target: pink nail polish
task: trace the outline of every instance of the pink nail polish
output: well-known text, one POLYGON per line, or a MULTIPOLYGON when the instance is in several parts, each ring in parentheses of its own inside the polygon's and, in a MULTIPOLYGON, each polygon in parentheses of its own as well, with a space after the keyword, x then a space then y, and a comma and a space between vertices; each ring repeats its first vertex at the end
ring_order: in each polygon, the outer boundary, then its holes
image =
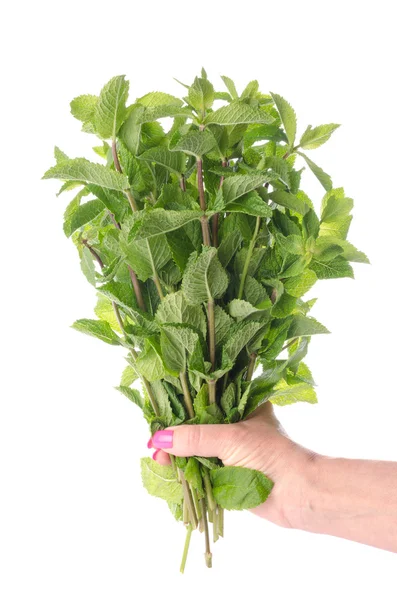
POLYGON ((153 453, 152 457, 153 461, 154 459, 155 461, 158 454, 161 451, 158 449, 153 453))
POLYGON ((161 449, 172 448, 173 444, 173 430, 161 430, 154 433, 152 439, 153 447, 161 449))
POLYGON ((150 438, 147 444, 147 446, 149 449, 153 448, 153 445, 152 438, 150 438))

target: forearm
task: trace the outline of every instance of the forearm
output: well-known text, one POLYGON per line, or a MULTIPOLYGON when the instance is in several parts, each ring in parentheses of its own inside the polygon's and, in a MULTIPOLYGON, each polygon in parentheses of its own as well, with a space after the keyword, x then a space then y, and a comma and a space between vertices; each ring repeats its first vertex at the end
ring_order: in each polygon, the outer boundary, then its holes
POLYGON ((289 519, 293 526, 310 532, 327 534, 359 542, 391 551, 397 553, 397 463, 393 462, 332 458, 317 455, 309 459, 306 474, 306 483, 301 494, 299 508, 291 507, 289 519))

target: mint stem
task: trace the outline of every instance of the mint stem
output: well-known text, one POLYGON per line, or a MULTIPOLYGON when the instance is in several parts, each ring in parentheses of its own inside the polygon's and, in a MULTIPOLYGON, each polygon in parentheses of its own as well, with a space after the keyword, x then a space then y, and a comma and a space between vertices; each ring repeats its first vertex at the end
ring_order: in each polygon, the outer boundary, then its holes
POLYGON ((191 536, 192 532, 193 529, 191 524, 188 524, 186 528, 186 535, 183 553, 180 567, 180 571, 183 575, 185 569, 188 552, 190 545, 191 536))
POLYGON ((187 378, 185 372, 181 372, 179 376, 180 379, 183 392, 185 405, 189 416, 189 418, 194 418, 195 415, 192 401, 187 378))
MULTIPOLYGON (((212 218, 212 242, 214 247, 218 247, 218 235, 219 217, 219 213, 216 213, 212 218)), ((219 188, 219 189, 222 187, 224 179, 224 178, 223 174, 220 179, 219 188)), ((228 161, 226 160, 222 160, 222 167, 224 167, 228 166, 228 161)))
POLYGON ((208 568, 212 568, 212 555, 210 547, 210 543, 208 525, 206 510, 206 504, 204 498, 200 500, 202 510, 202 518, 203 526, 205 537, 205 561, 208 568))
POLYGON ((257 217, 256 220, 255 230, 251 239, 243 269, 242 275, 241 276, 239 290, 238 295, 238 299, 242 299, 243 294, 245 285, 245 281, 248 273, 249 264, 251 260, 256 241, 260 226, 261 221, 261 217, 257 217))
POLYGON ((255 368, 257 356, 257 354, 253 352, 250 355, 247 371, 246 377, 246 381, 250 382, 252 378, 255 368))

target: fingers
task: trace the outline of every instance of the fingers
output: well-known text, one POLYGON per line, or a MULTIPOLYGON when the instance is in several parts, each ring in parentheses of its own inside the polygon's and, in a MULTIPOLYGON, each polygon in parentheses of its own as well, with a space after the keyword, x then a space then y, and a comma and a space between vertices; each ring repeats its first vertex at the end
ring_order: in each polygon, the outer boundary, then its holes
POLYGON ((153 458, 157 462, 162 465, 170 465, 171 463, 169 455, 165 452, 161 450, 157 449, 153 454, 153 458))
POLYGON ((234 425, 226 424, 228 425, 184 425, 156 432, 152 437, 148 445, 152 447, 177 456, 190 456, 217 457, 221 459, 224 457, 228 449, 235 444, 238 433, 238 428, 234 425))

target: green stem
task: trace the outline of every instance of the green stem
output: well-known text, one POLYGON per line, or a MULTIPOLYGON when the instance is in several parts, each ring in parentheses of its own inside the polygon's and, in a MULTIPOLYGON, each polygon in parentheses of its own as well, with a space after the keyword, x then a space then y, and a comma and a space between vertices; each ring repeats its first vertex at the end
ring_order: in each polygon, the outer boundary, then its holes
POLYGON ((207 467, 203 467, 203 477, 205 490, 208 504, 209 507, 213 512, 216 508, 216 502, 213 495, 212 487, 210 479, 209 472, 207 467))
POLYGON ((211 366, 211 370, 215 370, 216 360, 216 351, 215 328, 215 304, 213 298, 209 299, 207 304, 208 312, 208 322, 209 344, 209 349, 211 366))
POLYGON ((191 396, 187 379, 186 374, 185 372, 181 372, 179 376, 183 392, 185 405, 189 416, 189 418, 194 418, 195 415, 191 396))
MULTIPOLYGON (((119 173, 122 173, 122 169, 118 158, 116 143, 116 139, 114 138, 113 137, 112 144, 112 155, 115 168, 119 173)), ((132 212, 136 212, 138 209, 136 202, 132 194, 130 189, 126 189, 124 192, 129 202, 132 212)))
POLYGON ((209 400, 210 404, 215 404, 216 402, 216 380, 214 379, 208 381, 209 400))
POLYGON ((218 509, 215 509, 213 513, 213 542, 215 543, 219 538, 219 518, 218 509))
POLYGON ((192 531, 193 529, 191 524, 188 524, 186 530, 186 535, 183 553, 180 567, 180 571, 183 575, 185 569, 190 543, 192 531))
POLYGON ((179 470, 182 486, 184 494, 184 504, 186 504, 189 516, 189 520, 193 528, 196 529, 198 525, 198 522, 196 513, 190 488, 185 478, 183 471, 179 470))
POLYGON ((208 568, 212 568, 212 556, 210 546, 209 534, 207 517, 206 512, 206 504, 204 498, 200 500, 202 510, 202 518, 203 526, 205 537, 205 561, 208 568))
POLYGON ((255 369, 257 354, 255 353, 251 353, 250 356, 247 371, 246 377, 246 381, 250 382, 252 378, 255 369))
POLYGON ((197 517, 197 518, 200 522, 201 516, 202 518, 201 508, 198 497, 196 489, 192 486, 190 484, 190 488, 194 506, 197 517))
POLYGON ((218 506, 218 531, 220 536, 223 537, 224 537, 224 510, 222 507, 218 506))
POLYGON ((256 217, 256 223, 255 228, 252 239, 251 239, 243 269, 242 275, 241 276, 239 290, 238 295, 238 299, 242 299, 244 288, 249 266, 252 256, 256 241, 260 226, 261 221, 261 217, 256 217))

